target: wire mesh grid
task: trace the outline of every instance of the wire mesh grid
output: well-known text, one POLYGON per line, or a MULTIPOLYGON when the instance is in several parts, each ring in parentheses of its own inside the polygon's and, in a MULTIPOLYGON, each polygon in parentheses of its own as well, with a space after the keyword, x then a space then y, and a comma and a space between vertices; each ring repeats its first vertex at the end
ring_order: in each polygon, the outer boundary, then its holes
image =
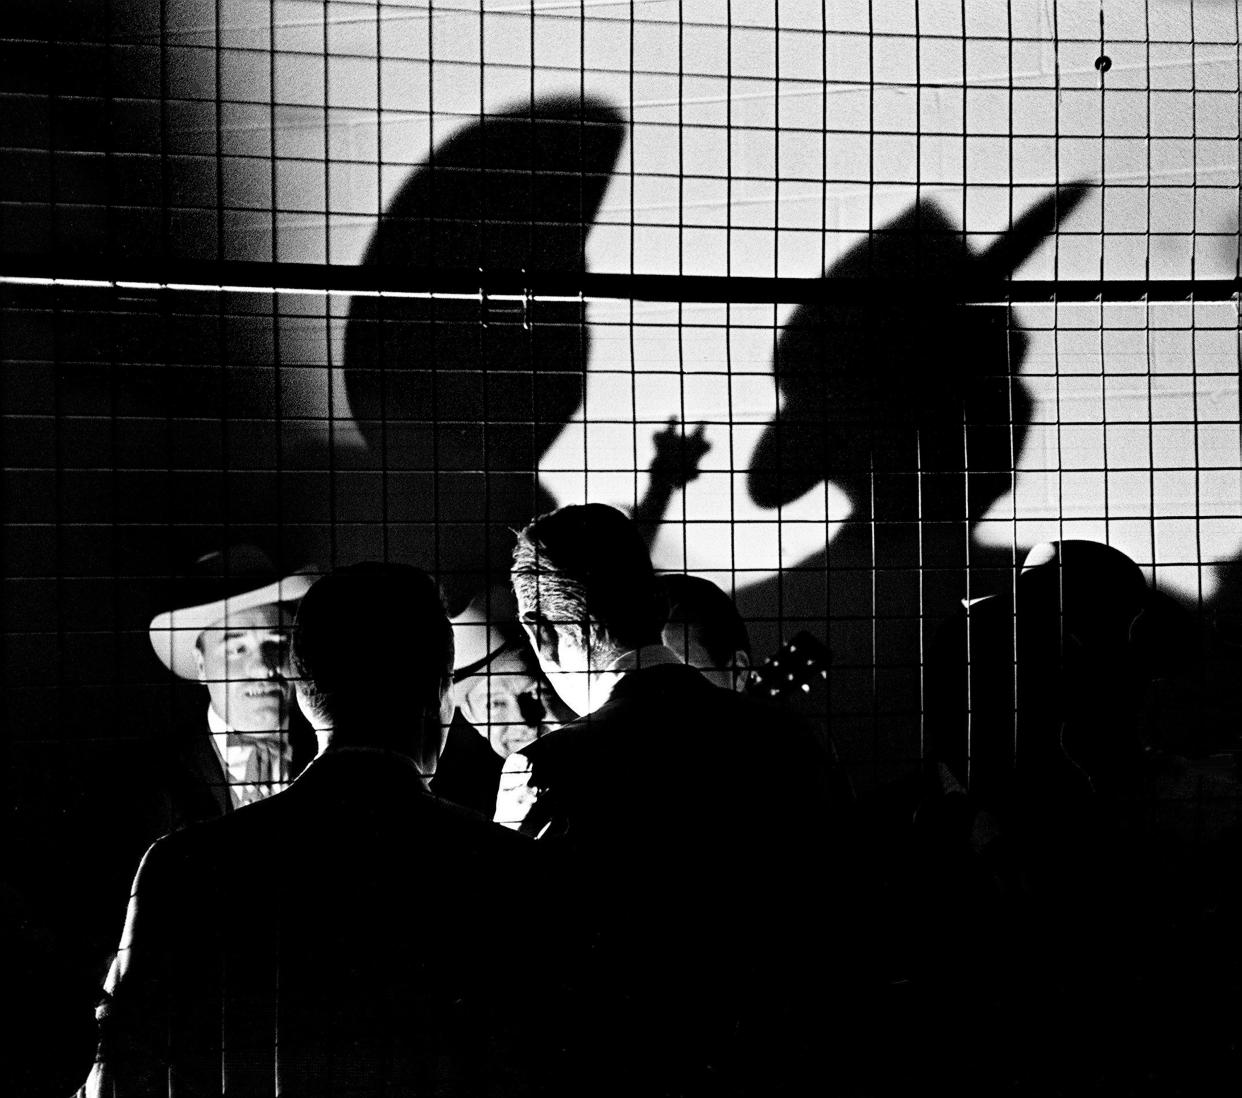
MULTIPOLYGON (((316 732, 298 709, 286 643, 293 606, 315 575, 362 560, 414 563, 438 577, 454 626, 454 722, 447 730, 435 791, 487 814, 515 788, 501 761, 574 717, 542 672, 508 579, 516 530, 555 506, 603 501, 631 514, 675 611, 663 641, 726 688, 758 694, 807 719, 833 755, 836 796, 863 806, 899 805, 915 773, 994 808, 1023 767, 1052 819, 1085 782, 1132 828, 1196 856, 1160 878, 1202 955, 1167 985, 1201 1048, 1217 1038, 1205 1008, 1232 941, 1208 917, 1238 901, 1204 868, 1240 821, 1236 759, 1242 482, 1239 393, 1242 64, 1237 3, 911 0, 118 0, 7 0, 0 12, 0 410, 3 417, 3 691, 14 880, 30 881, 84 970, 116 948, 117 917, 141 851, 161 833, 279 791, 317 752, 316 732), (1139 576, 1118 664, 1080 662, 1112 594, 1139 576), (1075 588, 1075 554, 1094 552, 1100 580, 1075 588), (1043 770, 1052 743, 1072 764, 1043 770)), ((1113 1056, 1102 1093, 1181 1074, 1161 1061, 1164 1033, 1137 1057, 1113 1056)), ((1164 972, 1146 940, 1108 976, 1123 992, 1164 972)), ((1100 911, 1143 908, 1160 888, 1105 895, 1125 872, 1104 858, 1100 911)), ((761 743, 738 767, 738 789, 767 779, 761 743)), ((1144 1033, 1147 992, 1116 1011, 1144 1033)))
POLYGON ((503 577, 508 530, 552 503, 604 500, 637 511, 660 569, 710 576, 742 604, 761 657, 807 626, 829 643, 840 685, 856 671, 869 725, 855 752, 901 764, 918 751, 922 701, 915 681, 910 727, 876 749, 887 666, 920 668, 931 628, 964 599, 1008 591, 1027 548, 1050 537, 1104 540, 1134 557, 1158 586, 1211 611, 1238 546, 1238 17, 1231 5, 961 4, 233 3, 204 1, 49 14, 18 4, 6 25, 4 240, 9 630, 50 655, 18 658, 15 691, 131 678, 157 580, 222 542, 261 541, 283 565, 403 558, 460 579, 454 609, 503 577), (922 411, 964 398, 948 431, 962 436, 952 461, 922 411), (112 647, 119 635, 138 637, 123 672, 112 647), (883 455, 856 443, 882 426, 883 455))

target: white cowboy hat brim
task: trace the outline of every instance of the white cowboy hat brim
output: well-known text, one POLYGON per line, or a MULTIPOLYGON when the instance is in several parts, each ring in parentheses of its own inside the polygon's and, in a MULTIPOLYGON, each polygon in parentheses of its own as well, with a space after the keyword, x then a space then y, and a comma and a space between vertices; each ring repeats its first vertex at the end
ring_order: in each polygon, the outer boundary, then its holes
POLYGON ((198 679, 196 649, 197 639, 203 630, 243 611, 268 604, 297 602, 306 594, 316 577, 305 573, 295 573, 264 586, 223 599, 190 607, 175 609, 161 613, 151 621, 149 636, 156 655, 169 670, 182 679, 193 680, 198 679))
POLYGON ((496 585, 489 590, 476 595, 461 613, 451 619, 454 635, 454 671, 459 672, 464 668, 483 663, 511 642, 499 625, 499 621, 516 622, 516 609, 511 588, 506 585, 496 585))

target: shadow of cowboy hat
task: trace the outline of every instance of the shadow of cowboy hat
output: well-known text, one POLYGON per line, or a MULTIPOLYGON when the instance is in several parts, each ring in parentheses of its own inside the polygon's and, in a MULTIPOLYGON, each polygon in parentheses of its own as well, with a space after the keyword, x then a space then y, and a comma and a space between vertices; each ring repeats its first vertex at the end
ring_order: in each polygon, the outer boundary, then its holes
MULTIPOLYGON (((431 464, 442 470, 490 468, 528 473, 583 400, 588 342, 582 301, 491 301, 480 298, 359 297, 353 298, 346 330, 344 376, 352 413, 371 449, 431 464)), ((610 104, 590 97, 560 96, 538 99, 509 111, 483 117, 432 150, 385 209, 361 265, 399 277, 411 271, 437 272, 442 279, 478 277, 476 273, 569 275, 586 269, 585 244, 627 133, 623 116, 610 104)))
POLYGON ((155 654, 167 668, 181 679, 197 680, 196 642, 202 630, 247 610, 264 605, 298 603, 319 575, 309 567, 283 576, 264 552, 254 545, 240 544, 225 549, 210 552, 196 559, 186 573, 172 580, 170 591, 182 605, 156 615, 149 625, 149 636, 155 654))
POLYGON ((1057 189, 1019 217, 1008 231, 983 252, 972 252, 961 229, 933 204, 919 203, 851 249, 825 272, 823 299, 800 305, 782 332, 774 354, 774 370, 783 405, 760 438, 749 469, 749 491, 756 504, 771 509, 793 501, 825 479, 835 479, 851 467, 864 471, 873 463, 961 470, 962 422, 981 425, 971 444, 970 470, 988 471, 1011 465, 1010 425, 1025 421, 1027 395, 1012 384, 1026 344, 1006 306, 964 306, 952 297, 963 285, 994 287, 1001 294, 1004 280, 1026 260, 1085 195, 1085 185, 1057 189), (916 433, 941 431, 940 454, 924 439, 916 459, 916 433))

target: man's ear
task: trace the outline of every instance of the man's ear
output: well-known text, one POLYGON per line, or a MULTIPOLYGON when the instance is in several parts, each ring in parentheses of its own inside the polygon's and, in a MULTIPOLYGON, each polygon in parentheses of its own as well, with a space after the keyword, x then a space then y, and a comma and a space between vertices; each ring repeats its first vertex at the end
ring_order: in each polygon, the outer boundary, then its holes
POLYGON ((295 696, 298 707, 309 724, 314 728, 320 723, 320 719, 312 708, 300 682, 295 684, 295 696))
POLYGON ((454 695, 454 691, 451 689, 446 690, 441 699, 439 712, 441 726, 446 728, 452 723, 457 708, 454 695))
POLYGON ((195 651, 196 669, 197 680, 205 683, 207 679, 205 664, 205 657, 201 647, 196 647, 195 651))
POLYGON ((749 654, 742 650, 738 650, 733 653, 732 670, 734 692, 744 693, 749 684, 751 676, 751 660, 749 654))

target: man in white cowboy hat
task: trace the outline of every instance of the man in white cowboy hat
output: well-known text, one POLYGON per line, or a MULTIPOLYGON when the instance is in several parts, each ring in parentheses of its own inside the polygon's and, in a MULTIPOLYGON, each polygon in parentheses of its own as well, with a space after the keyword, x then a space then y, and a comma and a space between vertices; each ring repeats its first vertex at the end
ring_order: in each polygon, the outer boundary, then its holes
POLYGON ((297 604, 315 578, 303 572, 281 576, 266 555, 254 545, 240 545, 203 555, 194 563, 193 574, 184 578, 182 595, 190 604, 158 614, 150 624, 150 638, 157 657, 179 678, 204 683, 210 698, 205 721, 216 759, 203 762, 219 806, 223 811, 259 800, 285 787, 291 779, 291 750, 287 733, 293 704, 293 685, 289 677, 287 636, 297 604))
POLYGON ((572 717, 542 678, 534 656, 516 624, 516 607, 511 589, 492 587, 476 596, 452 621, 455 644, 452 690, 456 711, 430 790, 438 796, 491 817, 495 808, 503 759, 572 717))
POLYGON ((574 717, 542 678, 539 666, 516 621, 516 604, 511 590, 494 587, 474 598, 463 613, 453 619, 456 648, 453 682, 454 697, 460 712, 487 742, 497 758, 503 759, 574 717))

